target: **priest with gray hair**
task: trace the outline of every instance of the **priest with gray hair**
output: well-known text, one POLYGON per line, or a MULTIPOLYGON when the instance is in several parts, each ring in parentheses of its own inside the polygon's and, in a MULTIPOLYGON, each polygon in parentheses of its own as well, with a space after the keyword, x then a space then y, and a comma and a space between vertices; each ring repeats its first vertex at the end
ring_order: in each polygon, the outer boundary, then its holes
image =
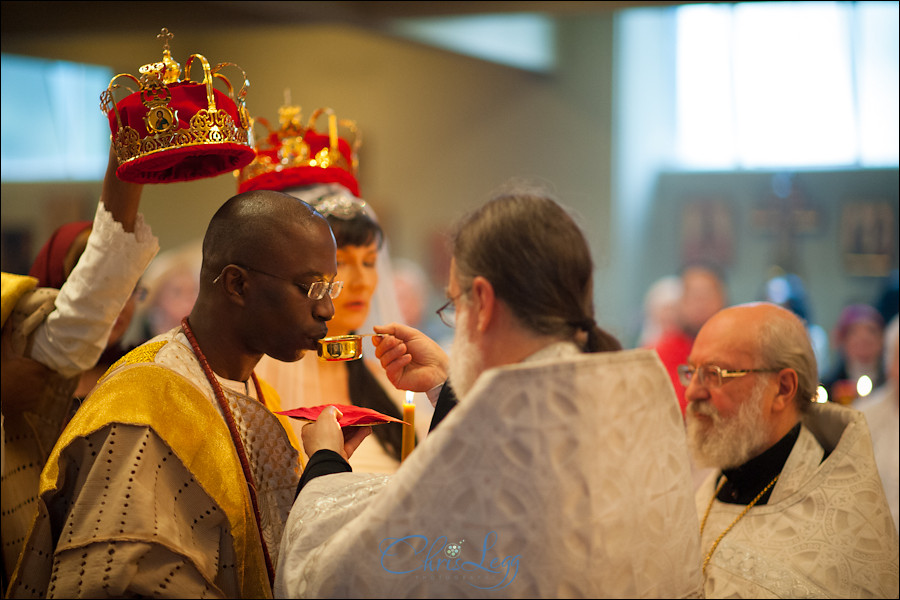
POLYGON ((696 506, 700 520, 706 597, 781 598, 792 597, 894 598, 898 597, 898 537, 876 466, 869 429, 861 412, 833 403, 815 403, 817 376, 815 355, 803 322, 793 312, 771 303, 755 303, 726 308, 704 323, 695 341, 687 364, 679 370, 686 389, 689 445, 699 466, 715 468, 696 493, 696 506))

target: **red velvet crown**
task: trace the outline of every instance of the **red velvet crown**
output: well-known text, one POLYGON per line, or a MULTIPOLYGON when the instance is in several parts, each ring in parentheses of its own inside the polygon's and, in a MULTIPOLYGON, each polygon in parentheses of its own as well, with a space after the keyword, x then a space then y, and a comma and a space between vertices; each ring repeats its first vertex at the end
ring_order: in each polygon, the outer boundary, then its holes
POLYGON ((101 96, 101 109, 108 115, 114 148, 119 163, 117 174, 121 180, 137 183, 152 183, 185 181, 214 176, 243 167, 251 162, 255 155, 249 140, 250 121, 245 104, 246 89, 249 84, 245 76, 236 101, 230 81, 219 72, 225 65, 241 69, 232 63, 222 63, 211 69, 206 57, 193 53, 186 62, 184 79, 179 81, 180 65, 171 58, 167 40, 173 36, 165 28, 158 37, 164 39, 163 61, 140 67, 141 79, 129 74, 116 75, 101 96), (121 86, 114 82, 121 77, 129 78, 141 87, 117 103, 112 92, 121 86), (204 76, 202 82, 190 81, 190 70, 195 59, 201 63, 204 76), (215 79, 227 87, 227 95, 213 87, 215 79))
POLYGON ((282 190, 316 184, 333 183, 343 184, 354 196, 359 196, 359 185, 356 177, 358 166, 357 152, 362 140, 354 121, 337 119, 331 108, 320 108, 313 113, 306 128, 301 124, 300 107, 287 105, 279 109, 280 128, 274 132, 266 120, 261 118, 256 119, 270 131, 264 142, 256 147, 256 159, 236 173, 239 192, 254 190, 282 190), (328 133, 321 133, 315 130, 315 122, 323 113, 328 115, 328 133), (353 143, 338 136, 338 125, 352 133, 353 143))

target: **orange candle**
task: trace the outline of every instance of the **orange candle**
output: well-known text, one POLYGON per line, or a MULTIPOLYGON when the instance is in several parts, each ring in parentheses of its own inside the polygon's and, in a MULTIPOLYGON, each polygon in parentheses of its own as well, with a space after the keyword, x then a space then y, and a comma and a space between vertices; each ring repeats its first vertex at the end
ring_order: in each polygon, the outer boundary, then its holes
POLYGON ((415 447, 415 413, 414 392, 407 391, 405 401, 403 407, 403 419, 404 423, 402 433, 401 460, 405 460, 415 447))

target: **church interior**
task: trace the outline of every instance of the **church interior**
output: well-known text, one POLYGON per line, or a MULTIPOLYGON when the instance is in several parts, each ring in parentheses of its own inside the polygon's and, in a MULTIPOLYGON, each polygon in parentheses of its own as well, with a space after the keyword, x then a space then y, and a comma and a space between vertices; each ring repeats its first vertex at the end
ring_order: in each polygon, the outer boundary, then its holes
MULTIPOLYGON (((102 67, 107 74, 136 73, 141 65, 160 60, 160 29, 171 31, 171 54, 182 63, 193 53, 240 66, 250 84, 245 97, 250 116, 276 122, 281 105, 295 103, 306 117, 321 106, 357 123, 362 136, 359 157, 360 192, 382 219, 393 258, 415 261, 429 275, 428 315, 443 302, 447 263, 444 241, 449 224, 509 180, 537 181, 548 187, 576 213, 594 251, 597 322, 631 347, 636 344, 644 295, 652 283, 694 261, 714 263, 725 276, 729 304, 761 300, 765 281, 777 273, 797 273, 807 286, 812 320, 829 332, 844 306, 857 302, 876 304, 891 285, 896 289, 898 258, 897 5, 888 1, 848 4, 893 6, 887 21, 894 34, 868 49, 884 69, 877 76, 886 104, 864 104, 862 92, 852 92, 851 123, 877 133, 885 151, 866 158, 861 133, 847 132, 842 119, 829 107, 806 129, 797 125, 795 92, 828 79, 816 64, 785 79, 773 69, 753 80, 759 122, 738 127, 737 139, 770 122, 781 124, 754 156, 695 138, 694 150, 713 161, 683 161, 690 121, 682 103, 687 9, 717 10, 715 18, 737 19, 743 9, 778 3, 608 2, 2 2, 3 102, 2 258, 4 271, 25 272, 45 238, 63 221, 91 217, 100 191, 109 130, 98 100, 104 87, 87 90, 87 100, 75 98, 74 85, 52 87, 35 72, 16 81, 4 62, 15 57, 50 66, 62 61, 102 67), (544 54, 522 64, 452 48, 418 34, 426 24, 457 24, 476 17, 493 17, 495 27, 522 25, 520 40, 539 40, 525 50, 544 54), (45 177, 48 164, 78 153, 87 134, 99 142, 101 167, 77 162, 66 172, 45 177), (799 136, 819 148, 843 135, 852 142, 836 153, 812 160, 784 158, 799 136), (37 156, 37 176, 20 176, 13 161, 21 151, 37 156), (25 114, 31 93, 43 93, 49 113, 25 114)), ((228 174, 194 181, 146 186, 141 209, 165 251, 196 241, 220 203, 236 193, 236 178, 228 174)), ((829 26, 818 19, 785 15, 785 28, 772 27, 771 38, 750 46, 758 56, 781 39, 829 26)), ((798 114, 809 113, 832 94, 820 94, 798 114)), ((706 83, 720 79, 706 66, 696 69, 706 83)), ((864 82, 865 69, 849 69, 852 82, 864 82)), ((737 123, 736 108, 722 122, 737 123)))

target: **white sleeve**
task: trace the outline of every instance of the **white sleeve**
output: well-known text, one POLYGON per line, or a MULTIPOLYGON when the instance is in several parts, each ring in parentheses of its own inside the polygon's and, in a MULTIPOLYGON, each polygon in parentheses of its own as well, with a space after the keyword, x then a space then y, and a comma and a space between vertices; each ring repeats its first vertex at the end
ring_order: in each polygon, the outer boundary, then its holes
POLYGON ((430 389, 425 392, 426 396, 430 402, 432 407, 435 408, 441 391, 446 382, 446 381, 442 383, 437 385, 430 389))
POLYGON ((31 357, 65 376, 73 376, 94 366, 105 348, 114 323, 147 266, 159 250, 158 240, 144 221, 142 214, 137 216, 134 233, 125 232, 122 224, 114 220, 111 213, 99 202, 91 233, 85 250, 57 296, 55 309, 35 331, 31 357))

